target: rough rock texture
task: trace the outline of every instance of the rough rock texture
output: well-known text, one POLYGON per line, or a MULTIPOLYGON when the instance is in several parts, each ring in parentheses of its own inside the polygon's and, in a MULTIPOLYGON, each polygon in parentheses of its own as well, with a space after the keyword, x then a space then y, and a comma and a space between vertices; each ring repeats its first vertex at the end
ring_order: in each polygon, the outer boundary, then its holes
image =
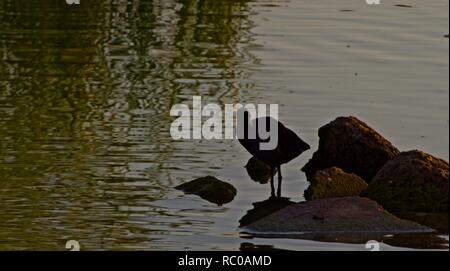
POLYGON ((221 205, 232 201, 237 193, 235 187, 228 183, 221 181, 214 177, 210 176, 205 176, 180 185, 175 188, 189 194, 195 194, 208 201, 221 205))
POLYGON ((302 169, 306 174, 307 178, 310 179, 316 171, 334 166, 338 167, 347 172, 356 174, 365 180, 369 182, 372 178, 385 163, 394 157, 399 154, 399 150, 382 136, 363 122, 354 117, 339 117, 319 129, 319 148, 308 162, 302 169))
POLYGON ((433 230, 429 228, 410 221, 400 219, 390 214, 375 202, 369 199, 360 197, 342 197, 336 198, 319 199, 303 202, 286 207, 247 226, 246 229, 261 233, 282 233, 305 232, 316 232, 328 233, 332 232, 347 233, 359 233, 363 232, 368 233, 374 232, 383 233, 422 232, 432 232, 433 230))
MULTIPOLYGON (((248 160, 248 161, 245 167, 250 178, 254 181, 259 183, 264 184, 268 182, 272 176, 272 172, 270 166, 256 158, 257 157, 253 157, 248 160)), ((274 174, 276 171, 275 169, 274 174)))
POLYGON ((448 212, 449 208, 449 166, 448 162, 417 150, 412 151, 403 152, 383 166, 373 179, 368 188, 363 194, 368 197, 375 200, 391 212, 448 212))
POLYGON ((354 196, 358 196, 363 190, 367 188, 367 184, 365 181, 355 174, 350 174, 345 172, 339 168, 335 167, 317 171, 311 179, 311 183, 307 190, 305 190, 304 195, 306 200, 309 200, 321 198, 339 197, 354 196))

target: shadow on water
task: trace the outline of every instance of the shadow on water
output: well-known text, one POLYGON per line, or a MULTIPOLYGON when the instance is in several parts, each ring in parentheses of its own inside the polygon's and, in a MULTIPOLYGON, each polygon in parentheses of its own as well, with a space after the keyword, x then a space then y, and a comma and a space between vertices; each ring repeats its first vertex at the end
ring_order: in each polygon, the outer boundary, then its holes
POLYGON ((214 163, 218 148, 198 150, 201 155, 195 154, 193 145, 171 141, 169 130, 171 121, 169 110, 174 103, 190 100, 192 95, 201 95, 215 102, 235 100, 240 90, 249 88, 247 66, 257 61, 245 48, 251 41, 250 9, 246 1, 185 0, 143 1, 81 1, 81 5, 69 7, 62 1, 47 0, 43 1, 5 0, 0 2, 0 150, 0 189, 1 193, 0 228, 0 249, 63 249, 67 238, 79 239, 84 249, 161 249, 178 245, 160 241, 168 234, 186 234, 185 225, 190 225, 192 234, 196 229, 204 231, 204 222, 185 217, 181 212, 152 203, 165 198, 178 177, 191 176, 193 170, 204 166, 206 161, 214 163))
POLYGON ((242 251, 286 251, 285 249, 281 249, 277 248, 272 245, 258 245, 248 242, 244 242, 240 244, 239 250, 242 251))

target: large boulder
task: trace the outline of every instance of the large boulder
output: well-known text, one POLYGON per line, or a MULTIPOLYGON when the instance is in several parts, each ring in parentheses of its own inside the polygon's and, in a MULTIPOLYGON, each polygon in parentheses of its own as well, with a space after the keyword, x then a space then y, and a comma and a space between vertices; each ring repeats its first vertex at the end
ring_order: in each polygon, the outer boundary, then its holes
POLYGON ((443 234, 447 234, 448 236, 449 230, 449 212, 432 213, 428 212, 404 212, 395 214, 403 219, 410 220, 437 230, 438 233, 443 234))
POLYGON ((406 217, 413 218, 412 213, 419 212, 416 216, 422 223, 428 220, 433 220, 435 224, 438 217, 444 217, 448 229, 449 195, 449 166, 448 162, 418 150, 403 152, 393 159, 385 164, 381 169, 374 177, 367 190, 363 192, 365 196, 375 200, 382 205, 388 210, 400 216, 404 213, 406 217), (439 213, 445 213, 446 215, 439 215, 439 213))
POLYGON ((302 169, 306 174, 307 178, 310 179, 316 171, 334 166, 338 167, 347 172, 356 174, 365 180, 369 182, 383 165, 394 157, 399 154, 399 150, 395 147, 386 139, 365 123, 352 116, 349 117, 339 117, 319 129, 319 148, 308 162, 302 169))
POLYGON ((317 171, 311 180, 310 179, 311 183, 307 190, 305 190, 304 195, 305 199, 308 200, 323 198, 337 197, 358 196, 361 192, 367 188, 367 184, 365 181, 355 174, 347 173, 340 169, 336 167, 326 169, 317 171))
POLYGON ((221 181, 214 177, 210 176, 205 176, 180 185, 175 187, 175 188, 184 192, 188 194, 193 194, 197 195, 206 200, 216 204, 221 205, 232 201, 234 198, 237 192, 236 188, 232 185, 228 183, 221 181))
POLYGON ((306 233, 381 233, 428 232, 432 232, 432 229, 410 221, 402 220, 387 212, 376 202, 366 198, 358 197, 341 197, 335 198, 319 199, 303 202, 288 206, 257 221, 248 225, 246 229, 252 232, 261 233, 279 234, 306 233))

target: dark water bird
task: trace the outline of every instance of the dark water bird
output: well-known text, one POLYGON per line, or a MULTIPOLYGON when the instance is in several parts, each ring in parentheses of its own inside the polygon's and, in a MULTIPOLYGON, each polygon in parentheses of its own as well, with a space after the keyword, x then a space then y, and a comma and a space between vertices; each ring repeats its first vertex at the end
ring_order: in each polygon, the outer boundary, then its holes
POLYGON ((248 111, 242 111, 237 114, 243 114, 243 127, 241 122, 238 121, 238 128, 244 128, 244 138, 239 138, 239 142, 243 145, 246 150, 255 157, 268 165, 272 169, 271 186, 271 195, 275 197, 274 180, 275 169, 278 173, 278 183, 277 196, 281 197, 281 186, 282 180, 281 165, 287 163, 298 156, 311 147, 305 142, 294 132, 283 125, 282 123, 271 117, 266 116, 257 118, 250 121, 250 119, 248 111), (261 143, 268 143, 272 138, 263 139, 264 137, 259 134, 258 126, 265 122, 266 131, 268 131, 277 125, 278 129, 278 137, 276 146, 272 149, 266 150, 261 148, 261 143), (249 135, 249 128, 255 129, 256 136, 252 139, 249 135))

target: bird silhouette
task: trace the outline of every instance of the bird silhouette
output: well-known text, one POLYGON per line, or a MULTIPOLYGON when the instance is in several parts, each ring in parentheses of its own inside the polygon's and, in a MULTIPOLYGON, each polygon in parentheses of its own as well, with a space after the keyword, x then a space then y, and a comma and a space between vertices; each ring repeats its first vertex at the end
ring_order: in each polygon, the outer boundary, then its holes
POLYGON ((281 165, 287 163, 298 156, 311 147, 305 142, 294 132, 283 125, 282 123, 271 117, 266 116, 257 118, 250 121, 249 114, 246 110, 242 112, 243 114, 243 123, 238 121, 238 127, 243 128, 244 134, 244 138, 238 138, 239 142, 243 145, 246 150, 255 157, 268 165, 272 171, 270 185, 271 183, 271 195, 275 197, 274 179, 275 171, 277 171, 278 177, 277 197, 281 197, 281 186, 282 180, 281 165), (275 148, 266 150, 261 148, 261 143, 269 142, 272 138, 262 139, 259 133, 258 127, 262 122, 266 122, 265 124, 266 130, 272 129, 276 124, 278 127, 278 139, 275 148), (256 135, 254 138, 250 138, 249 133, 249 128, 255 129, 256 135))

